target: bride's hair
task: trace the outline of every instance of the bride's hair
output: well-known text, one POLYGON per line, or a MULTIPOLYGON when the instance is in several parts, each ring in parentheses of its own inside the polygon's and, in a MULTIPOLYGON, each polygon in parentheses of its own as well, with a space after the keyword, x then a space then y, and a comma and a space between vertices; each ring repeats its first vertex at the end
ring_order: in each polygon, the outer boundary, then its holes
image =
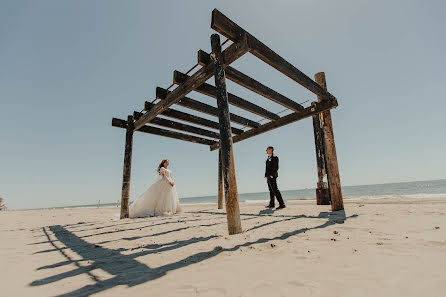
POLYGON ((164 167, 165 162, 169 160, 167 159, 163 159, 159 165, 157 171, 159 174, 160 172, 161 167, 164 167))

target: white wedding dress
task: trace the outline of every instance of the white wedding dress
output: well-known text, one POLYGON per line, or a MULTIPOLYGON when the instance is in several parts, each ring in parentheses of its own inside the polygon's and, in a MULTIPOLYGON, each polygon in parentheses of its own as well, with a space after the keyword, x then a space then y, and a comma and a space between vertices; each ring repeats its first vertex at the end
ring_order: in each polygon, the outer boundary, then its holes
POLYGON ((153 184, 131 204, 129 211, 130 218, 140 217, 155 216, 169 215, 177 213, 181 211, 177 192, 175 186, 171 187, 170 182, 174 182, 171 171, 161 166, 157 181, 153 184))

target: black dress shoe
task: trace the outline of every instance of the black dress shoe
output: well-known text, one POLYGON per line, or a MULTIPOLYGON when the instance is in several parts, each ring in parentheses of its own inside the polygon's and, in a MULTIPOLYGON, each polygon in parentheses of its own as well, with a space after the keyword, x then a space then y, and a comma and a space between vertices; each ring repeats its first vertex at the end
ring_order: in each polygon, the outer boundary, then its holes
POLYGON ((264 208, 274 208, 276 206, 272 205, 268 205, 264 208))
POLYGON ((284 205, 280 205, 275 209, 277 210, 282 209, 287 207, 284 205))

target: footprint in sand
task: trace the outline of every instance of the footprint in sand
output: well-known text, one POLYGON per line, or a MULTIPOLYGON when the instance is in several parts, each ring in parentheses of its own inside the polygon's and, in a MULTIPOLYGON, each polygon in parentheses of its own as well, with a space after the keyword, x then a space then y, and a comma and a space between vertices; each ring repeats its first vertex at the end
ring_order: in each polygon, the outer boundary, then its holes
POLYGON ((286 282, 286 284, 291 286, 295 288, 292 290, 305 290, 307 294, 312 294, 312 290, 308 287, 308 284, 294 280, 286 282))
POLYGON ((176 290, 180 292, 185 295, 187 295, 187 293, 195 293, 195 296, 205 297, 207 296, 211 297, 227 296, 227 292, 226 289, 222 288, 208 288, 200 289, 194 286, 190 285, 184 285, 176 288, 176 290))
POLYGON ((197 296, 204 297, 208 296, 210 297, 227 296, 227 290, 226 290, 223 288, 210 288, 206 289, 202 289, 198 290, 197 295, 197 296))
POLYGON ((181 291, 181 293, 194 292, 195 292, 195 296, 198 296, 198 288, 195 287, 190 285, 183 285, 185 286, 180 286, 176 288, 177 291, 181 291))
POLYGON ((288 281, 287 284, 295 286, 299 286, 301 287, 305 286, 305 284, 301 282, 293 280, 294 281, 288 281))

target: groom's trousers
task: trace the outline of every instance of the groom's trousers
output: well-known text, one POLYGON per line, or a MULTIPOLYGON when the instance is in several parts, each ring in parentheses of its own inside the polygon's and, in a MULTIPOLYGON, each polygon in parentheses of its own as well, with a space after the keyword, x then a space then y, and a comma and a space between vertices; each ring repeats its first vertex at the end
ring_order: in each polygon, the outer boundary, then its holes
POLYGON ((278 201, 280 206, 283 205, 284 205, 284 200, 283 202, 282 196, 277 186, 277 180, 276 182, 277 177, 272 177, 274 178, 268 177, 267 176, 267 181, 270 194, 270 201, 269 205, 272 206, 276 205, 275 204, 275 199, 276 197, 278 201))

